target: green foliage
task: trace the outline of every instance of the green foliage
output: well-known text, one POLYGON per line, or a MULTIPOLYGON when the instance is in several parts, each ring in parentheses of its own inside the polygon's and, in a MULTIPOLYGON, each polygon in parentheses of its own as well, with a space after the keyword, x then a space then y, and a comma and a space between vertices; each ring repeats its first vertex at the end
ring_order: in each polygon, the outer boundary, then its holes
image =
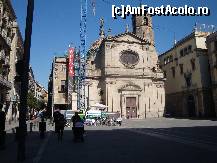
POLYGON ((35 98, 33 93, 31 92, 29 92, 27 98, 27 104, 29 108, 33 108, 39 110, 45 109, 43 108, 46 106, 44 101, 39 101, 35 98))
POLYGON ((29 92, 27 98, 27 103, 28 107, 33 108, 37 108, 37 99, 35 98, 33 93, 31 92, 29 92))

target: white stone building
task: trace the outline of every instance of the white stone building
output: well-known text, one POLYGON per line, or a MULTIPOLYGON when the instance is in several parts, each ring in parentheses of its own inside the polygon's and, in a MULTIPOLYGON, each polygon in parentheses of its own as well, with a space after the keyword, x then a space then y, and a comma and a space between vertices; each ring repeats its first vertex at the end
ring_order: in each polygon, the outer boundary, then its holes
MULTIPOLYGON (((125 33, 119 34, 115 36, 108 35, 107 37, 104 36, 103 25, 103 21, 101 20, 100 38, 92 45, 88 53, 87 68, 87 100, 90 106, 96 103, 102 103, 108 106, 107 112, 120 112, 123 117, 128 118, 135 118, 158 117, 163 117, 165 101, 164 80, 163 73, 158 66, 158 58, 154 43, 154 36, 152 26, 152 18, 149 16, 135 16, 132 18, 133 32, 129 32, 128 28, 125 33)), ((72 108, 76 108, 76 104, 74 100, 72 108)))

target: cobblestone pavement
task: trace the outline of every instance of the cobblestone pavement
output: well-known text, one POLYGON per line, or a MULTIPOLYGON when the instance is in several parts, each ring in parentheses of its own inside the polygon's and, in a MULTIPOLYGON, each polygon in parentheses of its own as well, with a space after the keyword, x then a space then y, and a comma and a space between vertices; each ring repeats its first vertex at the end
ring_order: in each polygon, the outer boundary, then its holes
MULTIPOLYGON (((158 119, 134 120, 124 120, 122 126, 96 126, 84 127, 87 132, 84 143, 74 143, 71 128, 65 128, 64 135, 62 142, 57 140, 57 135, 52 131, 48 132, 46 139, 40 140, 37 132, 32 133, 32 137, 28 135, 27 146, 28 149, 26 162, 34 162, 45 163, 49 162, 56 163, 63 162, 84 163, 82 162, 101 163, 125 162, 134 163, 156 163, 160 162, 173 163, 195 163, 213 163, 217 162, 216 152, 217 154, 217 121, 207 120, 168 119, 162 118, 158 119)), ((0 150, 0 155, 3 154, 8 155, 13 154, 9 149, 3 153, 0 150)), ((8 162, 12 160, 6 160, 6 159, 2 162, 8 162)), ((48 129, 52 129, 52 126, 48 129)))

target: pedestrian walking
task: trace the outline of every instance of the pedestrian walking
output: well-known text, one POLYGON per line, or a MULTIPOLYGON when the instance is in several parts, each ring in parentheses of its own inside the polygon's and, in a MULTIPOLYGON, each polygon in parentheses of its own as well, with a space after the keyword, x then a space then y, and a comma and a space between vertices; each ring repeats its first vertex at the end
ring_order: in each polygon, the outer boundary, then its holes
POLYGON ((55 133, 57 133, 57 126, 59 125, 57 125, 59 117, 61 113, 59 111, 55 111, 53 114, 53 121, 55 125, 55 133))
POLYGON ((40 137, 42 140, 45 136, 46 126, 46 121, 45 123, 43 116, 41 119, 41 123, 40 121, 39 126, 40 137))
POLYGON ((56 130, 57 128, 58 140, 58 141, 62 141, 63 133, 66 122, 66 119, 65 119, 63 114, 60 113, 58 118, 57 121, 57 125, 56 123, 57 127, 56 130))
POLYGON ((72 118, 73 126, 72 131, 73 129, 74 138, 74 142, 75 142, 80 139, 83 143, 84 139, 83 137, 84 131, 84 123, 83 121, 78 114, 78 112, 76 112, 74 116, 72 118))

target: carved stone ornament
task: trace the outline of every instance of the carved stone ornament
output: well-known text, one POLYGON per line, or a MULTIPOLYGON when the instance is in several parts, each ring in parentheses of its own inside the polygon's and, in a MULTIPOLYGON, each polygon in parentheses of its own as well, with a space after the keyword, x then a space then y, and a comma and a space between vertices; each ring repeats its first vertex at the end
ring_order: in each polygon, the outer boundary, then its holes
POLYGON ((120 88, 119 91, 142 91, 142 88, 141 87, 137 85, 132 83, 129 83, 125 85, 120 88))

